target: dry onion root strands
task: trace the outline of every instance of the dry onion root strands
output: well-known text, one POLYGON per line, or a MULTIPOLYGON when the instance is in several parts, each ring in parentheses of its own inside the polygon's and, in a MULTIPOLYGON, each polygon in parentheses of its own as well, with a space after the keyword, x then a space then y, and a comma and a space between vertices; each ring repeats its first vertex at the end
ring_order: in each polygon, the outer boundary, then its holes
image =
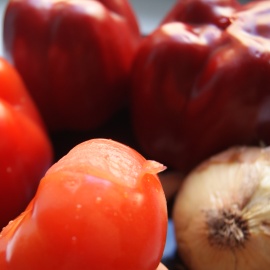
POLYGON ((179 253, 189 270, 270 270, 270 148, 242 147, 235 147, 217 155, 204 162, 190 173, 183 182, 177 195, 173 211, 173 216, 179 253))

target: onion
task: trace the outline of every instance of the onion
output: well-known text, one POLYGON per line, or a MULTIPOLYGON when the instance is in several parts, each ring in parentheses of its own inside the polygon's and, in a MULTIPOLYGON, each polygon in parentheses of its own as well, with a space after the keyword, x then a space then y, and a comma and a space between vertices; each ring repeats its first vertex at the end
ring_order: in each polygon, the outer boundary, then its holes
POLYGON ((177 194, 173 211, 173 217, 179 254, 189 270, 270 270, 270 148, 248 147, 234 147, 209 159, 193 170, 184 180, 177 194))

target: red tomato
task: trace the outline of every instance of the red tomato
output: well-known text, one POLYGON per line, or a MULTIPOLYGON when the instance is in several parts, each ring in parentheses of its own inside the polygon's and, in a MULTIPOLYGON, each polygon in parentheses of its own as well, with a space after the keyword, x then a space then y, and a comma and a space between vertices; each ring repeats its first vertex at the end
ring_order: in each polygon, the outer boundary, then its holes
POLYGON ((49 169, 41 182, 36 195, 26 210, 3 230, 0 236, 0 270, 13 269, 37 269, 41 270, 50 269, 79 269, 104 270, 108 269, 127 270, 153 270, 157 268, 161 259, 166 239, 167 223, 167 212, 165 196, 157 174, 165 167, 154 161, 147 161, 138 153, 127 146, 111 140, 99 139, 94 139, 78 145, 49 169))
POLYGON ((44 129, 43 123, 37 110, 16 70, 2 58, 0 58, 0 228, 7 224, 8 221, 14 218, 23 211, 35 194, 39 182, 51 164, 52 160, 52 148, 48 137, 44 129))

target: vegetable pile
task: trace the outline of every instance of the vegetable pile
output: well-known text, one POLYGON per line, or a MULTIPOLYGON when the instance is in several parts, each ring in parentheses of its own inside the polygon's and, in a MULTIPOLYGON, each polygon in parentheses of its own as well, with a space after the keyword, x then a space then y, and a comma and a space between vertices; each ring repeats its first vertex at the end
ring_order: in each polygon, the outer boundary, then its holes
POLYGON ((161 260, 171 269, 203 270, 222 269, 269 270, 270 266, 268 257, 270 226, 269 204, 270 140, 270 0, 253 1, 243 4, 235 0, 177 0, 153 32, 142 37, 137 17, 128 0, 9 0, 4 14, 3 27, 4 56, 0 59, 0 225, 3 229, 0 235, 0 270, 33 269, 124 269, 157 270, 161 260), (174 222, 177 258, 173 254, 173 265, 162 257, 166 240, 168 218, 174 222))

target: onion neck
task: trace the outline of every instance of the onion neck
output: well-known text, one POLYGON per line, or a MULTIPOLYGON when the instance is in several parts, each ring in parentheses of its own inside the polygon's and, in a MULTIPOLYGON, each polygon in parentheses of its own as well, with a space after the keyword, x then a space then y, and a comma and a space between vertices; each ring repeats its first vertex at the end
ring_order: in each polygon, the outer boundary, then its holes
POLYGON ((249 238, 250 234, 247 220, 242 217, 241 212, 238 207, 235 205, 230 208, 215 210, 209 210, 206 214, 206 223, 208 235, 208 240, 211 246, 217 247, 221 249, 233 249, 233 250, 244 247, 246 242, 249 238))

